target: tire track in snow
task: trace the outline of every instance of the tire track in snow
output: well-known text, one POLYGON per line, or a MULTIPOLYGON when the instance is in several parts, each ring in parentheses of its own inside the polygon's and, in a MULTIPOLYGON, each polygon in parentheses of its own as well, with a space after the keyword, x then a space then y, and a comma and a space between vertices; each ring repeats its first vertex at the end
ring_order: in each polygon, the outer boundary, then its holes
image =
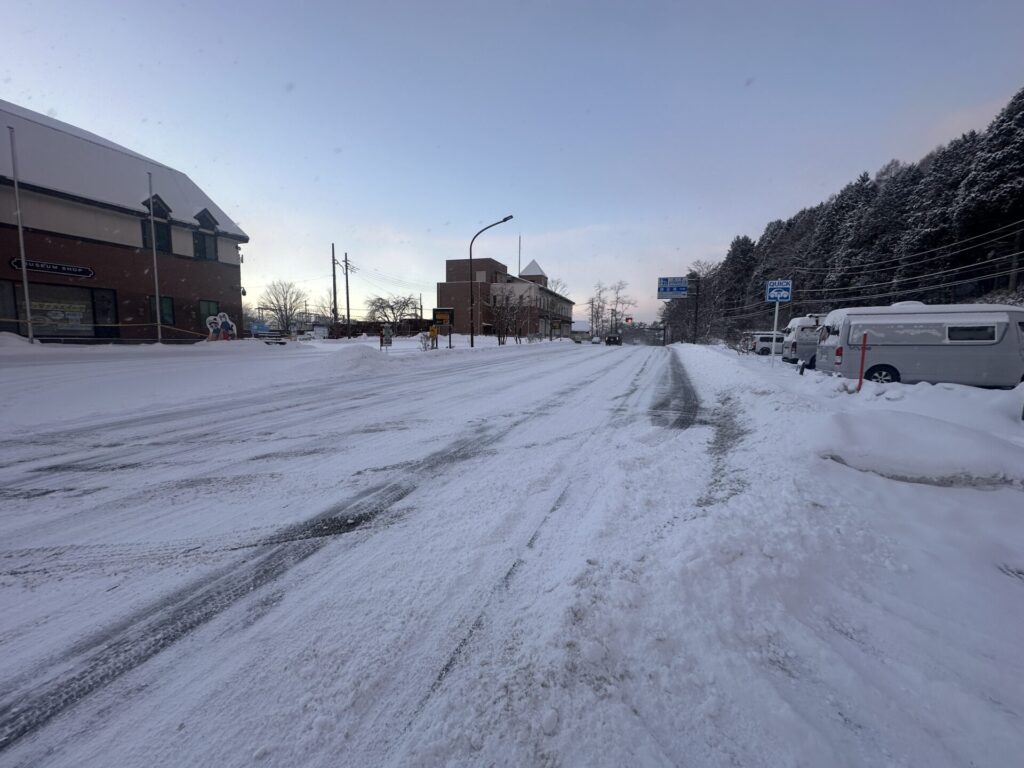
MULTIPOLYGON (((0 704, 0 753, 80 701, 135 668, 252 593, 270 583, 320 550, 332 537, 360 527, 380 516, 418 487, 418 481, 386 484, 300 523, 293 524, 244 548, 271 546, 270 550, 182 588, 168 597, 72 647, 64 657, 49 663, 58 664, 75 661, 75 670, 37 685, 28 691, 20 690, 0 704)), ((408 472, 413 477, 422 472, 433 472, 441 462, 452 463, 470 460, 495 439, 485 426, 409 465, 408 472)), ((537 416, 537 412, 525 412, 505 428, 504 434, 537 416)), ((540 410, 567 394, 559 391, 543 404, 540 410)))
POLYGON ((695 423, 700 409, 700 400, 688 376, 679 356, 670 350, 670 356, 667 372, 663 379, 658 395, 649 408, 651 422, 656 426, 678 429, 687 429, 695 423))
POLYGON ((180 589, 165 599, 71 649, 71 656, 79 656, 73 671, 45 682, 27 691, 17 691, 0 705, 0 753, 87 696, 143 663, 252 593, 279 577, 320 550, 329 540, 329 536, 350 531, 381 515, 416 488, 412 483, 392 483, 362 498, 328 510, 302 526, 292 526, 293 537, 279 542, 268 540, 271 548, 238 565, 229 566, 214 576, 180 589))
MULTIPOLYGON (((284 528, 246 547, 265 549, 248 558, 183 587, 146 608, 75 644, 58 658, 35 665, 32 671, 19 675, 0 704, 0 753, 34 732, 93 693, 123 676, 237 603, 277 579, 324 547, 333 536, 350 532, 381 516, 418 487, 417 479, 402 483, 392 483, 371 489, 360 496, 325 511, 311 519, 284 528), (36 682, 32 680, 46 677, 46 668, 71 666, 70 670, 36 682)), ((435 470, 438 464, 460 462, 474 458, 491 443, 554 406, 569 393, 579 395, 581 390, 627 361, 624 357, 618 364, 596 372, 583 383, 556 393, 536 409, 521 414, 504 428, 501 436, 494 436, 488 428, 475 428, 472 433, 408 466, 409 475, 435 470)), ((500 582, 507 587, 521 561, 515 562, 500 582)), ((130 425, 140 426, 137 420, 125 420, 109 425, 115 429, 130 425)), ((471 629, 460 645, 464 650, 475 630, 471 629)), ((63 432, 67 437, 82 430, 78 428, 63 432)), ((457 664, 458 652, 452 655, 451 666, 457 664)), ((557 505, 548 512, 540 525, 557 509, 557 505)), ((435 686, 439 687, 445 676, 441 674, 435 686)), ((535 541, 539 526, 528 543, 535 541)))

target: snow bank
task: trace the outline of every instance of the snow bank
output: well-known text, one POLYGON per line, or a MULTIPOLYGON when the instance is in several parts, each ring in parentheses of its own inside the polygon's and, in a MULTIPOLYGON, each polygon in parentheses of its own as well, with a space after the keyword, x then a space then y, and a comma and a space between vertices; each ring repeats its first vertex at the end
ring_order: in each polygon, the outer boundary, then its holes
POLYGON ((818 454, 851 467, 897 480, 952 486, 995 486, 1009 484, 1024 487, 1024 448, 980 430, 928 416, 891 410, 879 410, 862 413, 843 412, 825 419, 820 427, 818 454))

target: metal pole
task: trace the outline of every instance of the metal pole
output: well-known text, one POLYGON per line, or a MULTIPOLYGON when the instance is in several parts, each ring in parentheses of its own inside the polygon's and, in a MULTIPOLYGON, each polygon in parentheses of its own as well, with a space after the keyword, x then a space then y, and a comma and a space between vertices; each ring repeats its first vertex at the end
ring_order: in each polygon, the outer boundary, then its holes
POLYGON ((699 294, 700 279, 698 277, 694 279, 695 289, 694 317, 693 326, 693 343, 696 344, 698 337, 699 300, 700 292, 699 294))
POLYGON ((338 321, 337 302, 337 293, 336 270, 337 261, 335 255, 335 244, 331 243, 332 257, 332 312, 333 324, 336 325, 338 321))
POLYGON ((157 250, 155 236, 154 201, 152 178, 151 172, 147 172, 149 189, 149 211, 151 242, 155 293, 156 316, 157 324, 157 342, 162 344, 162 312, 158 273, 157 250))
POLYGON ((347 254, 345 251, 344 258, 345 292, 346 298, 346 311, 347 333, 349 339, 352 338, 350 309, 349 298, 349 264, 347 254))
POLYGON ((473 259, 472 254, 473 243, 478 236, 488 229, 511 220, 514 216, 510 215, 497 222, 495 222, 483 228, 476 233, 471 240, 469 248, 469 273, 470 280, 469 284, 470 302, 470 346, 474 348, 474 327, 475 323, 474 312, 474 299, 473 286, 474 284, 472 264, 473 259))
POLYGON ((15 141, 15 127, 8 126, 10 140, 16 214, 17 222, 23 291, 28 340, 34 344, 34 338, 27 272, 27 264, 24 243, 22 217, 20 198, 19 177, 17 167, 15 141))
POLYGON ((770 367, 774 367, 774 363, 776 351, 777 331, 780 301, 775 301, 775 307, 773 329, 772 336, 771 359, 770 367))

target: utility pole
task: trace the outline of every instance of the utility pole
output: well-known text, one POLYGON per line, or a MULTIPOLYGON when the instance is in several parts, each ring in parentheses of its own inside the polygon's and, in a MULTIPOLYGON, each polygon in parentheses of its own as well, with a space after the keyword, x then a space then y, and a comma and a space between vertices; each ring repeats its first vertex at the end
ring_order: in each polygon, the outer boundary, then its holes
POLYGON ((696 277, 693 281, 695 285, 695 293, 693 329, 693 343, 696 344, 698 336, 698 318, 699 308, 700 286, 700 278, 696 277))
POLYGON ((147 172, 149 192, 149 218, 154 282, 156 318, 157 343, 162 343, 162 302, 159 285, 156 237, 155 239, 154 199, 152 179, 152 172, 147 172))
POLYGON ((422 292, 419 295, 419 318, 422 322, 423 318, 423 305, 422 292))
POLYGON ((30 344, 34 343, 34 335, 27 269, 27 263, 25 253, 19 183, 15 141, 15 130, 13 126, 8 126, 10 141, 15 204, 17 219, 17 225, 22 283, 24 298, 27 337, 30 344))
POLYGON ((336 266, 337 262, 335 256, 335 245, 332 241, 331 247, 332 253, 332 312, 333 324, 336 325, 338 321, 337 300, 336 266))
POLYGON ((344 258, 345 292, 346 298, 346 310, 347 332, 348 338, 352 338, 350 309, 349 296, 349 263, 347 255, 345 251, 344 258))

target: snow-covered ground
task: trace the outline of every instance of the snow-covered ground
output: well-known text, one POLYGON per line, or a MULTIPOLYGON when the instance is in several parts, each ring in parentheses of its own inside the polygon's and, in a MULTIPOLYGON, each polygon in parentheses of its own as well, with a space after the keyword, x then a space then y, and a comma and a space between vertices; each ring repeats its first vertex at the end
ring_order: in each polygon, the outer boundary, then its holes
POLYGON ((0 392, 5 428, 0 472, 0 764, 76 766, 269 765, 484 765, 1005 766, 1019 764, 1024 750, 1024 385, 1011 392, 944 386, 869 385, 854 395, 846 382, 716 348, 531 344, 422 351, 410 340, 383 354, 372 340, 271 345, 244 342, 161 348, 31 348, 9 337, 0 340, 0 392))

